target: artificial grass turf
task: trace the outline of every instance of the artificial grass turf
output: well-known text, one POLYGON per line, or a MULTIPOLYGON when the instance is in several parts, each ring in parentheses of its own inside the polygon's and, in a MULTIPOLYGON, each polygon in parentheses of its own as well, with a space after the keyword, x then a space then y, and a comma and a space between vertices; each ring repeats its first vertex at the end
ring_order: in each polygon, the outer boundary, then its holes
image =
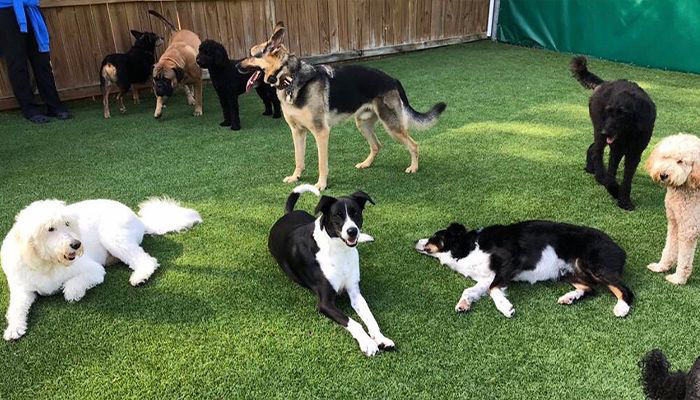
MULTIPOLYGON (((285 122, 260 116, 263 106, 254 94, 242 98, 242 132, 217 127, 222 115, 213 89, 206 88, 204 117, 193 118, 182 93, 171 99, 161 121, 153 120, 153 97, 105 122, 97 101, 70 104, 76 119, 36 127, 22 120, 18 113, 0 113, 0 232, 9 231, 15 214, 34 199, 59 198, 72 202, 89 198, 111 198, 134 207, 147 196, 167 194, 200 211, 205 222, 187 233, 145 238, 144 246, 162 265, 145 287, 130 288, 126 266, 109 267, 105 282, 76 304, 67 304, 60 295, 40 298, 32 308, 27 335, 18 342, 0 344, 0 399, 41 398, 325 398, 642 399, 637 362, 650 348, 662 347, 676 367, 688 368, 699 354, 697 309, 700 281, 696 273, 685 287, 674 287, 644 267, 659 258, 665 237, 664 190, 653 184, 641 167, 634 180, 632 196, 638 211, 624 212, 584 170, 585 152, 592 138, 587 106, 589 94, 568 73, 569 56, 483 41, 366 62, 401 80, 415 109, 426 110, 438 100, 449 104, 436 128, 412 134, 421 146, 421 165, 417 175, 405 175, 409 154, 382 131, 377 134, 385 145, 371 169, 358 171, 353 166, 367 156, 368 146, 351 121, 332 129, 328 195, 344 195, 361 188, 378 202, 365 211, 365 229, 377 242, 360 246, 363 292, 385 335, 397 342, 398 350, 367 359, 347 332, 316 312, 314 296, 288 281, 266 250, 267 230, 281 214, 291 186, 281 182, 293 169, 293 145, 285 122), (465 315, 457 315, 453 308, 464 288, 474 283, 412 250, 414 241, 456 220, 473 227, 542 217, 604 229, 629 252, 625 279, 638 298, 626 319, 613 317, 614 297, 601 288, 598 296, 569 307, 556 304, 557 297, 570 290, 566 283, 512 284, 508 294, 517 311, 512 321, 503 317, 486 297, 465 315)), ((657 103, 658 115, 652 146, 663 136, 700 127, 700 77, 591 60, 588 67, 605 79, 627 78, 637 81, 657 103)), ((315 143, 308 138, 305 182, 315 183, 317 176, 315 143)), ((317 200, 310 193, 301 197, 297 208, 312 210, 317 200)), ((5 310, 9 299, 6 283, 0 285, 0 302, 5 310)), ((354 317, 347 300, 340 305, 354 317)))

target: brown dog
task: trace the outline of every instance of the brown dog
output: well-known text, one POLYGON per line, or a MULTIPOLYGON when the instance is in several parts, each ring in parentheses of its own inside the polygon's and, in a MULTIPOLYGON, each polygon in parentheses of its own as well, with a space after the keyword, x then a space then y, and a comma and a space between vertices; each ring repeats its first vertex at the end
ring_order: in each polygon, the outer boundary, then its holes
POLYGON ((418 146, 409 133, 409 128, 425 129, 435 124, 446 107, 446 103, 437 103, 427 113, 420 113, 411 107, 403 87, 398 80, 376 69, 358 65, 343 65, 339 66, 313 65, 302 60, 290 53, 281 43, 285 32, 284 26, 280 21, 269 40, 251 48, 251 57, 242 60, 238 66, 239 70, 257 70, 251 78, 255 79, 264 71, 264 81, 277 89, 277 93, 285 119, 292 131, 295 153, 295 168, 292 174, 283 180, 288 183, 297 181, 304 169, 306 131, 310 131, 315 138, 318 152, 319 174, 317 188, 322 191, 327 186, 328 164, 328 143, 331 127, 350 117, 354 117, 357 127, 368 142, 371 151, 364 161, 357 164, 356 168, 361 169, 371 166, 381 146, 374 132, 375 123, 381 122, 390 136, 405 146, 411 156, 411 163, 405 173, 415 173, 418 169, 418 146))
POLYGON ((202 72, 196 61, 199 46, 201 41, 198 35, 191 31, 177 28, 161 15, 150 9, 148 13, 160 19, 171 29, 175 32, 170 41, 167 48, 153 68, 153 86, 157 101, 154 117, 158 119, 161 115, 165 100, 173 94, 178 84, 183 84, 187 94, 188 104, 195 106, 193 116, 202 116, 202 72))

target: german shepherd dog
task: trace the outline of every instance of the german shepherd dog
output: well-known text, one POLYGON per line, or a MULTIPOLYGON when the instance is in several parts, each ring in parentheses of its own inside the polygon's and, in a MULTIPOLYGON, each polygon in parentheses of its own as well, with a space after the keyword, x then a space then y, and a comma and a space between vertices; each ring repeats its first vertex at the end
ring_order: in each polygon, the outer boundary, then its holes
POLYGON ((251 69, 260 69, 250 79, 257 79, 260 73, 264 73, 264 81, 277 89, 277 95, 280 100, 284 117, 292 131, 295 153, 295 168, 292 174, 284 179, 285 183, 297 182, 304 169, 306 130, 311 131, 317 144, 319 177, 316 186, 320 191, 326 188, 328 172, 328 142, 331 127, 353 116, 359 130, 369 143, 370 153, 364 161, 355 166, 360 169, 371 166, 381 146, 374 131, 375 122, 381 121, 389 134, 407 148, 411 156, 411 164, 404 172, 415 173, 418 169, 418 144, 409 136, 408 127, 427 129, 435 123, 447 106, 442 102, 435 104, 428 113, 419 113, 411 107, 403 87, 399 81, 376 69, 357 65, 346 65, 334 67, 326 65, 311 65, 288 51, 282 42, 286 30, 282 22, 278 22, 270 39, 251 48, 251 57, 242 60, 237 66, 241 72, 251 69))

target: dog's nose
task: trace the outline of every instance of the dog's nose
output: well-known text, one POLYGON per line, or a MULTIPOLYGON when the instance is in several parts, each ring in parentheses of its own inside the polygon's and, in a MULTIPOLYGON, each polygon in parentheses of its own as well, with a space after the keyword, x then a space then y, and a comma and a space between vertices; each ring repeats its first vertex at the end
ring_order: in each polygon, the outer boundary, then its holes
POLYGON ((273 84, 277 83, 277 77, 273 75, 268 78, 268 82, 269 84, 273 84))
POLYGON ((355 238, 358 234, 358 229, 354 227, 347 229, 347 233, 350 238, 355 238))
POLYGON ((666 174, 660 174, 660 176, 659 176, 662 181, 665 181, 668 177, 668 175, 666 174))
POLYGON ((81 246, 81 242, 77 240, 71 242, 70 247, 75 250, 78 250, 81 246))

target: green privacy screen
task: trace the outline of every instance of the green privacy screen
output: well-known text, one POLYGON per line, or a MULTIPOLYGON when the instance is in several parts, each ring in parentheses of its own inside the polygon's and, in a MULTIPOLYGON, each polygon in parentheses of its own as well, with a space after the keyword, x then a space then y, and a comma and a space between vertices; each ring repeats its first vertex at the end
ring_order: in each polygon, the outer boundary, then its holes
POLYGON ((497 34, 498 41, 527 46, 542 47, 557 51, 591 55, 602 58, 650 67, 700 73, 700 0, 500 0, 497 34))

